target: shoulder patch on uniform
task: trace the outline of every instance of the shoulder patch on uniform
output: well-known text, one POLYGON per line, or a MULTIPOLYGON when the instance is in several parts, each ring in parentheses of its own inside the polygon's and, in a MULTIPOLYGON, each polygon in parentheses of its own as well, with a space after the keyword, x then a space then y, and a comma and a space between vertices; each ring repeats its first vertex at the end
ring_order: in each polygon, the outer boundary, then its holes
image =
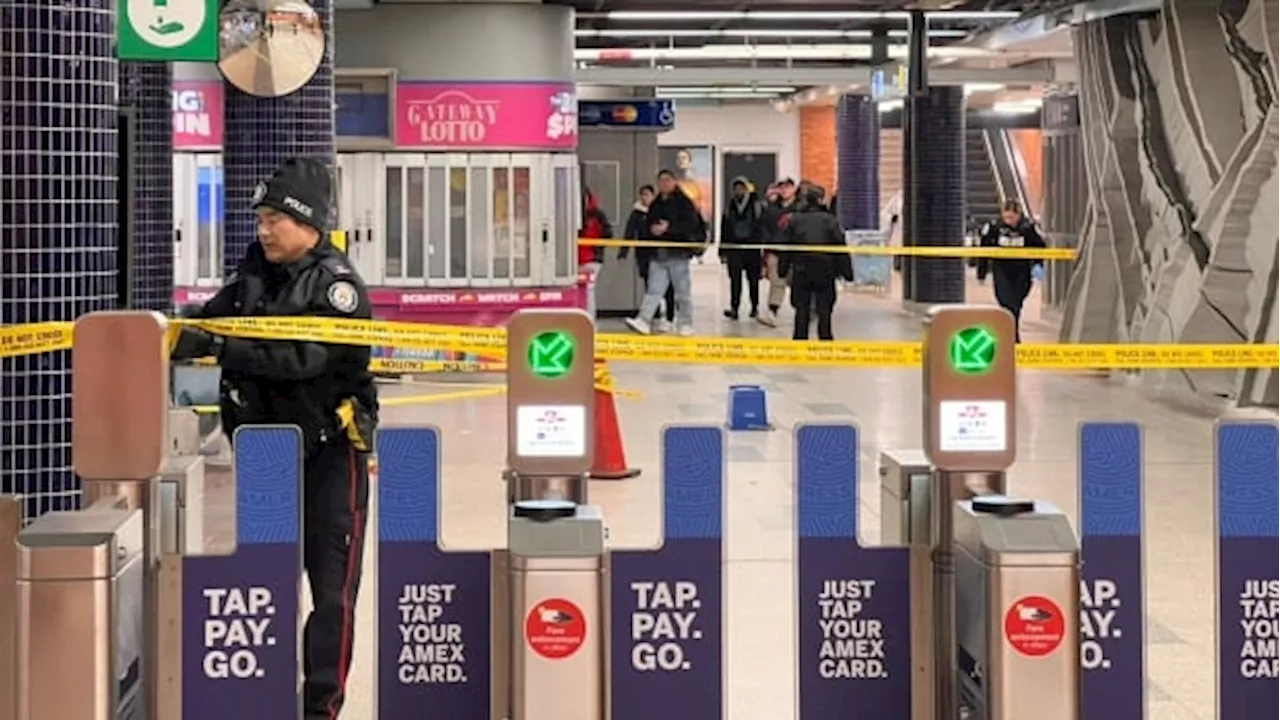
POLYGON ((344 259, 336 257, 330 255, 323 258, 320 264, 327 270, 336 277, 340 278, 352 275, 353 271, 349 263, 344 259))
POLYGON ((359 292, 353 283, 341 279, 331 284, 327 291, 327 300, 334 309, 342 313, 347 314, 355 312, 359 306, 359 292))

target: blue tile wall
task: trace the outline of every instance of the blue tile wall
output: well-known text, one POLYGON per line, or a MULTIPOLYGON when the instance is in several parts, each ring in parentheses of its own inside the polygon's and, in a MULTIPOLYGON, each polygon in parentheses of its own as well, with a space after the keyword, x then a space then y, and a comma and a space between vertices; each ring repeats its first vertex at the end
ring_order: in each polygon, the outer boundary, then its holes
MULTIPOLYGON (((0 3, 0 219, 0 325, 71 320, 87 312, 113 308, 116 298, 117 212, 116 185, 117 63, 114 57, 114 1, 78 0, 73 3, 51 3, 44 0, 5 0, 0 3)), ((24 498, 27 519, 49 510, 76 508, 80 486, 70 466, 70 352, 63 352, 0 360, 0 493, 16 493, 24 498)))
MULTIPOLYGON (((963 245, 965 204, 965 100, 962 86, 932 86, 926 95, 905 99, 906 130, 904 141, 904 218, 904 242, 916 246, 959 247, 963 245)), ((944 258, 909 258, 904 264, 904 274, 910 276, 904 284, 904 299, 927 304, 964 302, 964 260, 944 258)))
POLYGON ((838 206, 841 222, 846 229, 879 229, 880 196, 879 177, 880 123, 877 105, 866 95, 842 95, 837 103, 837 150, 838 206))
POLYGON ((168 63, 120 63, 120 104, 133 109, 135 120, 133 144, 134 192, 132 203, 134 249, 132 259, 132 304, 134 308, 168 313, 172 309, 174 284, 173 153, 172 149, 171 70, 168 63))
POLYGON ((268 177, 281 162, 289 157, 304 156, 322 158, 332 167, 334 156, 334 92, 332 68, 333 16, 330 0, 318 0, 310 3, 320 17, 327 38, 324 56, 316 75, 300 91, 282 98, 257 98, 244 94, 227 82, 226 87, 223 152, 225 193, 224 272, 233 271, 256 236, 254 215, 249 206, 256 183, 268 177))

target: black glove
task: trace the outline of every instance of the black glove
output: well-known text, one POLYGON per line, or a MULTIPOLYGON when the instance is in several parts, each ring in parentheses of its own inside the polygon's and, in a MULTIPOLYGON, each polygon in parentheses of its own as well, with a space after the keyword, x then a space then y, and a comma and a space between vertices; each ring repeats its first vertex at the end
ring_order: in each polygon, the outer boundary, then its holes
POLYGON ((204 330, 195 327, 183 326, 180 331, 170 350, 170 358, 174 360, 186 360, 200 358, 218 354, 221 343, 219 338, 204 330))

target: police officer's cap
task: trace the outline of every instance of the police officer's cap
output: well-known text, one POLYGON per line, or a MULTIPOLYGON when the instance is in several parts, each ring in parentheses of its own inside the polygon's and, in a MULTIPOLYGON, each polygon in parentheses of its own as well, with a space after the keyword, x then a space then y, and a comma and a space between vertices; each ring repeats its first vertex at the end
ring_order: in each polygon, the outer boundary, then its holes
POLYGON ((259 184, 255 191, 252 203, 253 208, 268 207, 290 216, 296 221, 325 233, 330 220, 332 191, 330 171, 326 163, 313 158, 297 157, 285 160, 269 179, 259 184))

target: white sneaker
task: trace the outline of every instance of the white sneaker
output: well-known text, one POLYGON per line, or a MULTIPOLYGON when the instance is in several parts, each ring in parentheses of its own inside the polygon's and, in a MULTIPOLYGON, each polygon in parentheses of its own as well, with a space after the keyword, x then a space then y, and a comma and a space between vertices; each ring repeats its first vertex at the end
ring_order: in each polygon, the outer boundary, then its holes
POLYGON ((777 318, 776 314, 769 310, 765 310, 760 312, 756 320, 761 324, 771 328, 777 328, 777 318))
POLYGON ((674 332, 676 328, 673 322, 665 319, 661 319, 657 323, 656 331, 661 334, 668 334, 674 332))
POLYGON ((684 337, 690 337, 694 335, 694 327, 686 325, 681 325, 678 329, 678 335, 684 337))
POLYGON ((652 331, 650 325, 646 322, 636 317, 630 317, 625 319, 625 324, 634 331, 643 335, 650 335, 652 331))

